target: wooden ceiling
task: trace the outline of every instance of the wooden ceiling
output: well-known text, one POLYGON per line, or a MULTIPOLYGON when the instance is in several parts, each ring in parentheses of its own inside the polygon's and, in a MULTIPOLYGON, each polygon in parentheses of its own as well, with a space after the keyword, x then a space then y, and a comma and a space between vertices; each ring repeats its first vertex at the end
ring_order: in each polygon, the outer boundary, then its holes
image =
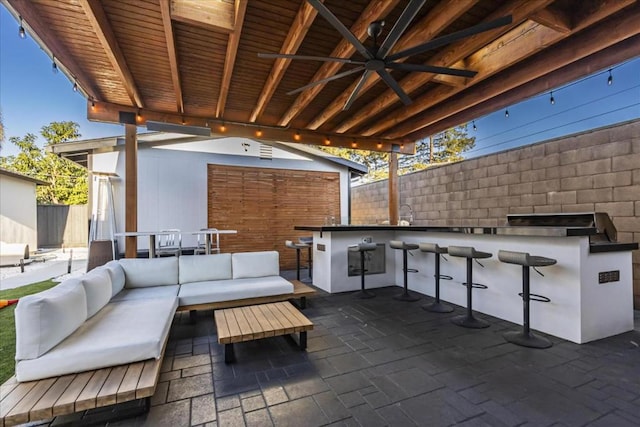
MULTIPOLYGON (((353 47, 305 0, 0 0, 17 17, 21 17, 29 35, 37 39, 71 79, 75 80, 87 97, 88 119, 118 123, 120 111, 135 112, 140 126, 148 120, 210 127, 213 134, 257 137, 261 139, 412 153, 416 140, 629 59, 640 56, 640 4, 634 0, 432 0, 425 3, 391 52, 397 51, 509 14, 514 22, 406 59, 408 63, 460 68, 477 71, 474 78, 392 70, 391 74, 414 102, 406 107, 376 74, 368 80, 353 105, 346 112, 341 109, 360 78, 360 72, 313 87, 294 95, 285 94, 309 83, 347 71, 354 65, 300 60, 258 58, 258 53, 282 53, 362 59, 353 47)), ((384 38, 407 5, 409 0, 324 0, 324 5, 366 46, 373 44, 367 37, 367 26, 373 21, 385 19, 384 38)))

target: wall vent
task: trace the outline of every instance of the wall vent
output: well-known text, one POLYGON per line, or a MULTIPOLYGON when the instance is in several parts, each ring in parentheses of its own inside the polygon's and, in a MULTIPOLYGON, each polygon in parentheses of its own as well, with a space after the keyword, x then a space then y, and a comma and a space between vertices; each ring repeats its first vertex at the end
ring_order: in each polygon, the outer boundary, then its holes
POLYGON ((264 144, 260 144, 259 151, 259 158, 261 159, 268 160, 272 160, 273 151, 273 147, 269 145, 264 144))

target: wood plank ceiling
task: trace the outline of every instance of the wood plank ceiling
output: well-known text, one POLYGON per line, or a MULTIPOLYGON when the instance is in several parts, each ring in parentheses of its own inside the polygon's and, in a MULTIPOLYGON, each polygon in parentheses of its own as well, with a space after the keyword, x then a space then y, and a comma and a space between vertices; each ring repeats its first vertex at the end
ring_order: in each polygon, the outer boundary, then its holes
MULTIPOLYGON (((361 71, 287 96, 287 92, 354 68, 352 64, 298 60, 258 58, 258 53, 280 53, 362 59, 355 49, 305 0, 213 0, 0 0, 17 18, 21 16, 29 34, 39 39, 44 48, 87 96, 87 115, 90 120, 118 122, 120 111, 136 112, 139 126, 148 120, 210 127, 213 135, 220 134, 313 144, 412 153, 416 140, 629 59, 640 56, 640 3, 635 0, 434 0, 425 2, 391 53, 507 15, 512 15, 512 23, 405 59, 407 63, 459 68, 478 71, 474 78, 394 70, 390 73, 414 102, 405 106, 388 86, 373 73, 348 111, 342 108, 362 75, 361 71)), ((407 5, 409 0, 323 0, 323 4, 366 46, 372 46, 366 30, 370 22, 385 19, 384 38, 407 5)))

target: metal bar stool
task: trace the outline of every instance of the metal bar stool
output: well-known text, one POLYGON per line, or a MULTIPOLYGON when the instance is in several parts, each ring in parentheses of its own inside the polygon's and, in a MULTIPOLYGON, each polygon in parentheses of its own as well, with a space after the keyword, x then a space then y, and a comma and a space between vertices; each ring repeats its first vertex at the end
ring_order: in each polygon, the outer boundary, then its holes
POLYGON ((403 250, 403 265, 404 287, 404 291, 400 294, 392 297, 397 300, 409 302, 413 302, 418 301, 421 297, 414 295, 410 294, 408 290, 408 272, 415 273, 419 271, 416 269, 409 269, 407 255, 410 250, 418 249, 419 245, 411 243, 406 243, 402 241, 393 240, 388 243, 392 249, 403 250))
POLYGON ((442 303, 440 300, 440 279, 449 280, 454 279, 448 275, 444 275, 440 274, 440 262, 441 254, 448 254, 448 247, 441 247, 437 244, 433 243, 423 243, 419 243, 419 244, 419 249, 423 252, 435 254, 435 272, 434 276, 435 280, 435 300, 432 304, 423 305, 422 308, 427 311, 439 313, 448 313, 454 310, 450 305, 442 303))
POLYGON ((530 309, 529 304, 530 300, 542 302, 550 302, 550 299, 541 295, 530 293, 530 267, 533 267, 536 272, 542 276, 544 275, 535 268, 554 265, 558 262, 554 259, 538 256, 532 256, 528 253, 508 251, 499 250, 498 257, 501 262, 519 265, 522 265, 522 281, 523 291, 518 295, 522 297, 523 303, 523 327, 522 331, 513 331, 504 333, 503 337, 509 342, 522 346, 534 348, 547 348, 552 346, 552 343, 546 338, 533 334, 530 329, 530 309))
POLYGON ((363 243, 365 242, 349 246, 348 249, 349 252, 360 252, 360 267, 358 270, 361 276, 361 290, 354 295, 358 298, 365 299, 376 297, 376 295, 372 292, 365 289, 365 274, 367 270, 365 268, 365 253, 367 252, 374 251, 377 247, 377 243, 363 243))
POLYGON ((312 269, 312 258, 313 240, 313 236, 305 236, 299 238, 299 243, 308 245, 308 256, 307 260, 308 268, 308 278, 310 282, 311 282, 313 278, 312 269))
POLYGON ((284 245, 288 248, 296 250, 297 272, 296 278, 299 282, 300 280, 300 253, 302 249, 304 249, 308 248, 308 244, 298 243, 294 243, 294 242, 290 240, 286 240, 284 245))
POLYGON ((483 320, 474 317, 472 307, 472 292, 473 288, 480 289, 487 289, 486 285, 473 282, 473 266, 472 261, 476 261, 481 267, 485 267, 477 260, 492 257, 491 253, 476 251, 474 247, 456 246, 448 246, 448 252, 450 256, 461 257, 466 258, 466 275, 467 277, 466 282, 462 283, 467 289, 467 303, 466 314, 452 318, 451 321, 455 324, 462 327, 478 329, 489 327, 489 323, 483 320))

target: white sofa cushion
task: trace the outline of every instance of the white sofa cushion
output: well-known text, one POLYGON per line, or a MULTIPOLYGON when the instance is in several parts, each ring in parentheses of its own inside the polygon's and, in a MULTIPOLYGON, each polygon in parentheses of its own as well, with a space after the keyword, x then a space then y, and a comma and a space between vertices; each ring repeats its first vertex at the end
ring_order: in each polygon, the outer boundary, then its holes
POLYGON ((179 257, 179 284, 194 282, 229 279, 232 279, 231 256, 228 252, 223 254, 183 256, 179 257))
POLYGON ((112 296, 114 296, 120 292, 124 288, 125 284, 125 276, 124 271, 122 267, 118 261, 114 260, 104 265, 104 267, 110 276, 112 288, 112 296))
POLYGON ((276 251, 266 251, 262 252, 254 252, 236 253, 232 254, 232 267, 233 279, 262 277, 279 275, 279 253, 276 251))
POLYGON ((124 289, 110 300, 112 302, 130 300, 157 298, 177 297, 180 286, 178 285, 163 285, 165 286, 146 287, 142 288, 124 289))
POLYGON ((178 284, 178 257, 166 257, 162 258, 119 259, 119 262, 123 268, 125 275, 125 288, 136 288, 152 286, 170 285, 174 285, 178 284))
POLYGON ((37 359, 19 361, 16 365, 16 375, 18 382, 27 381, 96 369, 160 357, 177 305, 177 297, 160 298, 114 302, 108 304, 96 315, 87 321, 64 341, 47 353, 37 359))
POLYGON ((98 267, 88 273, 80 278, 85 290, 86 296, 87 318, 89 318, 96 314, 98 311, 108 303, 112 296, 112 288, 110 276, 105 267, 98 267))
POLYGON ((269 277, 235 279, 200 282, 194 282, 181 285, 178 296, 180 306, 210 303, 223 301, 293 293, 293 286, 291 282, 279 276, 267 276, 269 277))
POLYGON ((79 328, 87 318, 87 305, 85 288, 79 279, 69 279, 48 290, 32 295, 22 297, 18 303, 15 312, 16 344, 16 360, 31 359, 38 358, 51 349, 79 328))

